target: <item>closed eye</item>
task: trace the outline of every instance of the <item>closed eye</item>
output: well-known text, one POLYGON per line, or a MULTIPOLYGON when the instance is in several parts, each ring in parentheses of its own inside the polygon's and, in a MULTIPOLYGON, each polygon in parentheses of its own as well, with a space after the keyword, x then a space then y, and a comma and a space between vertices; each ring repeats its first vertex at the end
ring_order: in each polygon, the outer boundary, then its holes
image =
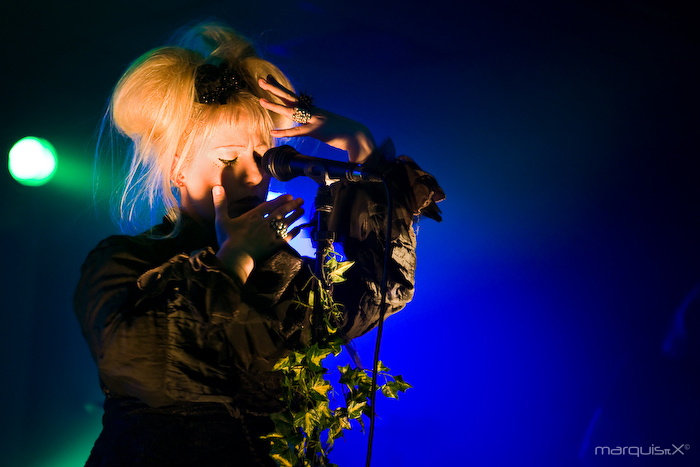
POLYGON ((219 158, 219 162, 220 160, 225 166, 230 167, 234 165, 238 162, 238 158, 237 158, 230 160, 219 158))

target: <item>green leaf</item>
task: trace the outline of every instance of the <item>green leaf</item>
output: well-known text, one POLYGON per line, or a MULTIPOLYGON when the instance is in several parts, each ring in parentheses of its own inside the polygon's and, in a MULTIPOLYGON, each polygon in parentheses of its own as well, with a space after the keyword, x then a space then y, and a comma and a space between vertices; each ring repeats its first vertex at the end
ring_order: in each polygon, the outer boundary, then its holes
POLYGON ((347 429, 347 430, 351 429, 351 425, 349 420, 347 416, 343 417, 340 417, 338 418, 340 426, 343 429, 347 429))
POLYGON ((271 441, 270 456, 276 461, 279 466, 292 467, 296 466, 298 461, 298 456, 294 453, 285 439, 276 439, 271 441))
POLYGON ((380 389, 383 395, 390 398, 398 399, 398 389, 394 383, 392 382, 388 382, 381 386, 380 385, 380 389))
POLYGON ((356 387, 371 386, 371 379, 364 370, 356 368, 350 368, 349 364, 342 368, 338 367, 341 372, 341 377, 339 381, 341 384, 345 384, 352 391, 356 387))
POLYGON ((294 467, 297 465, 299 458, 290 450, 286 450, 288 451, 280 452, 270 453, 270 457, 277 462, 278 466, 283 467, 294 467))
POLYGON ((305 357, 305 353, 296 352, 296 351, 291 353, 288 357, 293 364, 299 364, 303 363, 305 357))
POLYGON ((290 434, 294 431, 293 420, 291 416, 288 412, 272 413, 270 417, 274 424, 278 432, 286 436, 290 434))
POLYGON ((331 354, 333 351, 332 349, 320 348, 317 342, 307 349, 306 353, 306 357, 309 367, 312 371, 316 371, 325 372, 325 368, 321 366, 321 361, 331 354))
POLYGON ((342 347, 344 343, 343 339, 339 338, 335 339, 333 339, 326 342, 326 344, 329 349, 335 356, 339 355, 341 351, 342 353, 342 347))
POLYGON ((334 256, 333 256, 328 255, 326 260, 324 264, 325 268, 329 271, 333 271, 337 268, 338 262, 334 256))
POLYGON ((344 273, 354 264, 354 261, 344 261, 346 262, 337 263, 336 267, 328 275, 328 282, 333 283, 340 283, 345 281, 344 273))
POLYGON ((332 388, 331 384, 327 381, 322 378, 323 377, 318 376, 312 383, 309 389, 319 396, 315 397, 312 395, 315 399, 323 400, 327 400, 327 394, 332 388))
POLYGON ((273 368, 273 371, 284 370, 288 369, 291 365, 290 359, 289 356, 287 356, 277 361, 273 368))
POLYGON ((398 392, 405 392, 407 389, 412 387, 410 384, 406 383, 400 375, 395 377, 395 381, 390 381, 386 383, 380 387, 382 394, 387 397, 398 399, 398 392))
POLYGON ((361 417, 363 408, 368 405, 366 401, 362 402, 352 401, 347 405, 348 414, 348 418, 353 419, 358 419, 361 417))
POLYGON ((292 381, 297 382, 302 382, 303 380, 306 375, 306 370, 304 366, 302 365, 294 365, 294 366, 290 368, 290 369, 292 373, 293 377, 292 381))
POLYGON ((334 442, 334 440, 342 436, 343 429, 340 425, 336 424, 331 426, 328 430, 326 443, 328 447, 328 451, 331 452, 334 442))
POLYGON ((365 428, 364 423, 362 417, 360 417, 356 419, 359 423, 361 428, 361 430, 364 434, 364 430, 365 428))
POLYGON ((318 414, 313 410, 308 410, 310 411, 300 412, 295 415, 294 422, 294 427, 301 427, 308 436, 313 433, 313 429, 318 423, 320 419, 318 414))
POLYGON ((293 445, 297 453, 304 453, 307 445, 307 437, 303 436, 299 435, 301 436, 298 436, 292 440, 291 439, 289 445, 293 445))
POLYGON ((413 386, 408 383, 404 381, 403 377, 401 375, 397 375, 394 379, 399 391, 401 392, 405 392, 408 388, 412 388, 413 386))

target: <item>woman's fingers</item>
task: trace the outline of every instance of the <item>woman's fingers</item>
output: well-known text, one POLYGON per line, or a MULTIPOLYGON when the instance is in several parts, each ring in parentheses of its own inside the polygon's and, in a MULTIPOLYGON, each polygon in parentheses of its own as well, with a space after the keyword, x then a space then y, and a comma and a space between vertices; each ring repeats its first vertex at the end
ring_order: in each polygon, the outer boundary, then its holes
POLYGON ((271 102, 263 98, 260 100, 261 106, 267 109, 291 120, 293 116, 294 112, 294 107, 296 103, 292 102, 286 105, 282 105, 271 102))
POLYGON ((292 229, 288 231, 288 235, 284 239, 288 242, 290 241, 297 236, 300 232, 302 227, 301 226, 297 226, 292 229))
MULTIPOLYGON (((269 219, 271 224, 281 221, 287 229, 295 222, 302 217, 305 211, 301 206, 304 202, 300 197, 287 202, 285 202, 269 212, 267 219, 269 219)), ((290 230, 287 230, 287 234, 284 238, 285 241, 289 241, 295 237, 300 232, 301 228, 298 226, 290 230)), ((281 197, 272 201, 276 201, 286 197, 281 197)))
POLYGON ((270 211, 268 218, 272 220, 281 220, 288 226, 289 226, 302 217, 305 211, 302 207, 303 201, 300 197, 289 202, 283 204, 275 209, 270 211))
MULTIPOLYGON (((284 101, 286 105, 293 105, 297 102, 298 98, 296 94, 282 86, 282 85, 275 81, 271 82, 261 78, 259 81, 259 85, 262 89, 267 91, 278 97, 284 101)), ((270 75, 268 79, 272 78, 270 75)))
POLYGON ((233 221, 247 219, 247 222, 253 221, 257 218, 263 223, 273 219, 283 220, 289 226, 303 215, 304 211, 301 207, 303 204, 303 198, 294 198, 288 194, 282 195, 272 200, 262 203, 239 217, 230 218, 228 214, 227 198, 224 190, 222 186, 215 186, 212 190, 212 194, 215 211, 215 215, 218 222, 223 223, 227 221, 233 221))
POLYGON ((301 218, 305 211, 301 207, 297 207, 290 211, 287 208, 283 209, 279 209, 274 212, 270 214, 269 218, 283 221, 288 227, 300 218, 301 218))
POLYGON ((229 238, 229 233, 225 225, 227 221, 230 221, 227 198, 223 186, 217 185, 212 188, 212 195, 215 212, 215 228, 218 244, 221 245, 229 238))
POLYGON ((304 201, 300 198, 294 199, 291 195, 285 194, 271 200, 263 203, 249 212, 252 214, 259 215, 262 217, 267 217, 275 211, 279 209, 284 209, 285 206, 289 205, 288 211, 290 211, 301 205, 304 201))
POLYGON ((271 135, 276 138, 285 138, 306 136, 310 135, 315 128, 305 125, 300 126, 287 129, 276 129, 271 131, 271 135))
MULTIPOLYGON (((281 221, 288 227, 302 217, 305 211, 301 207, 303 204, 303 199, 299 198, 295 198, 287 194, 278 197, 262 204, 243 215, 252 218, 258 218, 263 224, 271 224, 274 220, 281 221)), ((295 233, 291 238, 296 235, 295 233)), ((290 238, 288 235, 286 238, 290 238)))
POLYGON ((366 126, 360 123, 316 107, 311 108, 313 112, 306 115, 295 115, 296 110, 299 106, 299 96, 279 84, 270 76, 268 80, 260 79, 259 84, 261 88, 280 98, 283 104, 274 103, 261 97, 260 104, 263 108, 280 115, 292 121, 296 121, 303 124, 289 128, 272 130, 271 135, 277 138, 309 136, 339 149, 347 150, 350 162, 363 163, 374 149, 375 145, 372 134, 366 126))
POLYGON ((218 219, 226 219, 228 216, 228 207, 227 198, 223 186, 217 185, 212 188, 212 192, 213 202, 215 210, 215 217, 218 221, 218 219))

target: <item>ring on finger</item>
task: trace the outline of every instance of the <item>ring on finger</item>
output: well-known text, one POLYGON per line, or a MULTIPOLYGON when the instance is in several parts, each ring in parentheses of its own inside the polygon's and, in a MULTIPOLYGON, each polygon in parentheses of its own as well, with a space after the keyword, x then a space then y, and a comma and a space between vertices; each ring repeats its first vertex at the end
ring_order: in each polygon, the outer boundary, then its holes
POLYGON ((306 109, 299 107, 295 107, 291 119, 295 122, 302 124, 306 124, 311 118, 311 113, 306 109))
POLYGON ((278 238, 282 239, 286 238, 288 233, 286 224, 281 220, 277 219, 273 219, 270 221, 270 225, 273 230, 278 238))

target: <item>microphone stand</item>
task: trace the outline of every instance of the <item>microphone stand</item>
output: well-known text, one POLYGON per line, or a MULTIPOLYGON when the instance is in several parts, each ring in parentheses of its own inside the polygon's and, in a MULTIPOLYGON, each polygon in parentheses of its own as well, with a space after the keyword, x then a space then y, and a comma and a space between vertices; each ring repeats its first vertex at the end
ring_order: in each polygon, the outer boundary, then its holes
POLYGON ((320 185, 314 203, 315 209, 316 225, 312 233, 312 237, 316 244, 316 257, 315 274, 318 279, 315 283, 315 289, 312 328, 313 340, 318 341, 327 335, 327 331, 324 316, 325 311, 321 299, 321 287, 329 296, 332 292, 331 287, 325 279, 323 269, 326 254, 333 246, 336 236, 335 232, 329 230, 329 222, 333 205, 333 198, 330 187, 326 185, 320 185))
MULTIPOLYGON (((316 260, 314 273, 317 279, 313 284, 314 299, 311 323, 311 342, 318 342, 328 335, 324 318, 325 311, 321 299, 323 291, 330 297, 332 293, 331 287, 324 278, 323 267, 326 252, 332 248, 336 235, 329 227, 330 219, 334 200, 330 186, 331 181, 328 176, 327 171, 324 169, 319 172, 315 171, 308 171, 307 175, 319 184, 314 202, 315 214, 315 225, 312 229, 311 236, 316 248, 316 260)), ((315 455, 310 459, 313 467, 317 465, 317 459, 315 455)))
POLYGON ((314 287, 314 299, 311 330, 312 340, 317 342, 327 335, 324 317, 324 309, 321 300, 321 292, 326 292, 329 296, 332 292, 331 287, 324 278, 323 267, 327 251, 331 249, 336 238, 336 233, 328 229, 334 201, 330 186, 330 180, 325 170, 317 171, 318 169, 306 174, 318 184, 318 188, 314 203, 315 213, 315 224, 311 235, 316 247, 316 255, 315 274, 317 278, 314 287))

